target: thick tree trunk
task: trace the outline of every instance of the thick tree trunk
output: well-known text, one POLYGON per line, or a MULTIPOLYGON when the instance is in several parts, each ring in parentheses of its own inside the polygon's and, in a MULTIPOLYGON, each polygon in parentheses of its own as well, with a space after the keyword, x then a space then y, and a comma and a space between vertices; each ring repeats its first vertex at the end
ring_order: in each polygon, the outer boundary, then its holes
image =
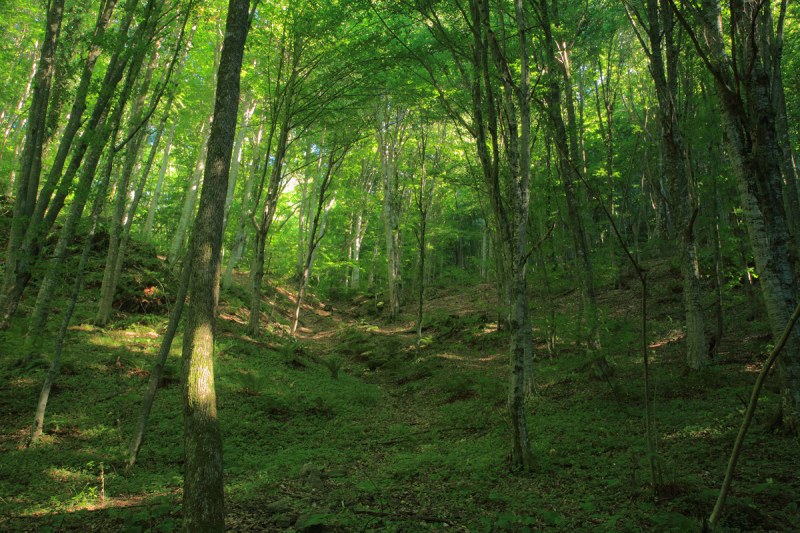
POLYGON ((488 0, 471 0, 470 11, 473 30, 472 129, 498 232, 498 239, 504 261, 498 261, 498 265, 505 263, 504 268, 497 270, 508 273, 508 295, 512 306, 510 321, 511 338, 509 387, 507 404, 512 433, 511 446, 511 468, 529 470, 533 468, 533 456, 531 451, 525 411, 526 359, 532 356, 532 345, 527 287, 528 236, 527 231, 530 196, 530 79, 528 48, 528 24, 524 11, 523 0, 514 0, 515 15, 519 41, 520 71, 519 82, 515 83, 506 57, 491 27, 488 0), (500 133, 501 129, 507 150, 506 156, 510 171, 510 181, 507 185, 508 197, 504 198, 504 188, 500 181, 500 133), (494 64, 500 72, 503 85, 502 100, 497 101, 490 67, 490 52, 494 64), (496 106, 502 110, 502 127, 497 115, 496 106))
MULTIPOLYGON (((749 5, 746 10, 741 0, 731 7, 741 13, 732 30, 738 37, 734 56, 740 64, 750 65, 746 72, 734 72, 727 53, 721 27, 720 5, 718 0, 703 0, 701 18, 706 45, 695 42, 699 52, 707 59, 706 65, 713 73, 733 169, 735 175, 770 324, 775 339, 779 339, 797 303, 797 284, 783 199, 783 178, 775 112, 770 98, 773 74, 767 67, 770 61, 768 49, 758 48, 761 32, 773 30, 763 19, 770 6, 762 9, 749 5)), ((778 360, 778 369, 781 380, 781 405, 784 428, 793 433, 800 433, 800 331, 794 329, 788 339, 783 356, 778 360)))
POLYGON ((213 361, 216 310, 225 200, 238 112, 241 67, 245 43, 248 31, 249 0, 230 0, 228 10, 223 47, 217 77, 214 117, 209 138, 203 188, 193 233, 191 255, 192 271, 182 354, 185 434, 183 510, 185 531, 224 531, 223 448, 216 403, 213 361))

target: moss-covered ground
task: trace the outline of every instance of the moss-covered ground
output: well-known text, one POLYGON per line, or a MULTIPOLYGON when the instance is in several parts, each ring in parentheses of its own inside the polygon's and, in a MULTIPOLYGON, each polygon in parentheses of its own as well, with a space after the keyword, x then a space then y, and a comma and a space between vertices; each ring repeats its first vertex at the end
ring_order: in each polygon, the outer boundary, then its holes
MULTIPOLYGON (((697 376, 683 372, 679 276, 664 263, 653 266, 650 330, 657 435, 663 482, 654 496, 644 439, 642 367, 639 351, 639 289, 634 279, 623 279, 619 289, 608 283, 601 293, 604 353, 616 370, 611 382, 594 380, 574 339, 579 299, 566 281, 551 280, 558 341, 552 354, 544 346, 546 298, 537 285, 532 293, 537 342, 536 391, 529 401, 529 426, 537 469, 529 474, 508 470, 509 431, 504 408, 509 339, 496 325, 496 296, 492 286, 430 289, 422 342, 416 346, 411 307, 396 323, 382 320, 379 302, 366 296, 306 305, 298 339, 286 335, 291 296, 279 287, 268 290, 263 334, 254 339, 246 334, 246 295, 240 285, 222 294, 215 368, 225 451, 227 526, 231 531, 432 531, 558 530, 563 531, 696 531, 712 507, 751 386, 765 356, 769 336, 764 320, 748 320, 745 300, 737 288, 726 301, 727 333, 713 366, 697 376)), ((167 317, 163 314, 116 313, 114 322, 104 329, 89 325, 95 308, 89 296, 81 303, 67 343, 65 362, 48 407, 44 439, 30 447, 25 446, 45 368, 23 369, 12 364, 21 345, 24 321, 15 322, 0 340, 0 530, 61 531, 170 531, 180 527, 182 433, 179 367, 180 339, 176 339, 138 463, 132 470, 124 467, 127 446, 167 317)), ((765 391, 736 476, 722 525, 724 530, 800 531, 800 449, 796 440, 771 431, 768 422, 778 403, 774 388, 765 391)))

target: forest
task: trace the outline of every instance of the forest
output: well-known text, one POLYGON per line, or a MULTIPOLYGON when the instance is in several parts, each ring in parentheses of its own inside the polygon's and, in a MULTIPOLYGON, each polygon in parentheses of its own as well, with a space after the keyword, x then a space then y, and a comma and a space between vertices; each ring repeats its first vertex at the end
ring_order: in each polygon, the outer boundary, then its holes
POLYGON ((0 531, 800 531, 800 229, 800 4, 783 0, 2 0, 0 9, 0 255, 0 531))

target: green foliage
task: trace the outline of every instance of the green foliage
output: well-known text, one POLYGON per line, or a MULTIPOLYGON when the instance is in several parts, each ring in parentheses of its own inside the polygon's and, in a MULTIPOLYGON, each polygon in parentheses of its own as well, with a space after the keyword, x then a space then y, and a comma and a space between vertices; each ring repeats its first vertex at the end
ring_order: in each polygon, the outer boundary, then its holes
POLYGON ((344 362, 339 358, 335 357, 331 357, 323 360, 323 363, 330 372, 332 379, 339 379, 339 372, 344 362))

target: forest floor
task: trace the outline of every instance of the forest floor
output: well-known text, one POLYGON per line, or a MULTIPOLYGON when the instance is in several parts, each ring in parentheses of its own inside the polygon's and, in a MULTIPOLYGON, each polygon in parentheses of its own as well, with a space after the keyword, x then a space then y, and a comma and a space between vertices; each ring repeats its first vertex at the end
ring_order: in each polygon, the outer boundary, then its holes
MULTIPOLYGON (((264 333, 255 339, 246 334, 247 310, 243 276, 222 296, 216 357, 217 395, 225 448, 227 528, 233 531, 428 531, 433 530, 696 531, 713 506, 745 404, 770 339, 764 320, 748 320, 748 303, 738 288, 726 302, 727 331, 714 365, 698 375, 683 372, 679 274, 665 260, 651 264, 650 332, 656 427, 663 483, 654 497, 644 441, 639 293, 634 277, 623 275, 618 288, 607 282, 601 292, 604 353, 616 371, 610 383, 594 379, 575 340, 578 296, 567 280, 552 280, 549 298, 535 281, 532 298, 536 343, 536 391, 529 401, 528 420, 536 466, 530 474, 509 471, 509 429, 504 408, 509 339, 496 325, 496 295, 492 285, 432 288, 427 292, 425 328, 419 347, 413 329, 413 305, 394 323, 384 321, 379 300, 364 295, 323 303, 312 299, 304 308, 298 338, 287 336, 293 297, 285 289, 270 287, 265 297, 264 333), (543 342, 551 301, 558 341, 552 354, 543 342)), ((164 313, 119 313, 105 329, 90 325, 94 308, 87 296, 71 329, 62 372, 48 406, 44 440, 25 446, 45 366, 25 370, 12 365, 21 345, 24 319, 14 323, 0 340, 0 530, 170 531, 180 527, 182 432, 179 378, 180 339, 176 339, 137 466, 127 472, 123 466, 128 442, 166 321, 164 313)), ((764 393, 739 466, 722 524, 724 530, 800 531, 800 450, 796 440, 766 430, 778 402, 774 387, 764 393)))

